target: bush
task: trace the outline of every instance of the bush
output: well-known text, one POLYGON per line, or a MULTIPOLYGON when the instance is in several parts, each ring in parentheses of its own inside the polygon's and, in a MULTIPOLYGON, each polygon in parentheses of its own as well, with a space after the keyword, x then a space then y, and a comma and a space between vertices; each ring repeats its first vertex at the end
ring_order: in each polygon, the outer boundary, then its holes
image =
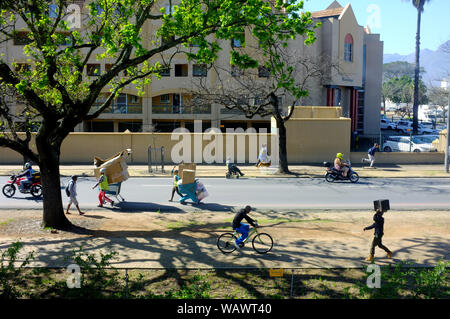
POLYGON ((14 242, 8 249, 1 254, 0 259, 0 299, 14 299, 23 297, 24 294, 17 288, 21 286, 25 281, 23 275, 23 268, 31 262, 34 258, 33 252, 29 253, 19 266, 20 267, 15 267, 19 251, 23 248, 23 244, 19 242, 14 242))

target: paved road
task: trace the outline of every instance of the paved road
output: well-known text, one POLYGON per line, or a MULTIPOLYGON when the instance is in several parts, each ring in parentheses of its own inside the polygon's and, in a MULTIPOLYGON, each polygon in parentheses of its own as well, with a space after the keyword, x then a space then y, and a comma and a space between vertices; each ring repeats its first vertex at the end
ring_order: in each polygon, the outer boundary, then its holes
MULTIPOLYGON (((390 199, 391 209, 450 209, 450 179, 442 178, 423 179, 419 178, 397 179, 362 179, 356 184, 345 182, 328 183, 322 179, 317 178, 306 179, 268 178, 229 180, 222 178, 206 178, 202 180, 210 194, 205 200, 204 204, 196 206, 168 202, 171 190, 172 180, 168 178, 131 178, 122 184, 122 189, 120 193, 126 201, 116 205, 115 209, 149 211, 155 210, 170 211, 201 209, 214 211, 227 210, 233 207, 249 204, 260 209, 371 209, 373 200, 378 199, 390 199)), ((91 190, 96 181, 92 178, 80 177, 78 181, 78 199, 82 209, 94 209, 98 203, 97 190, 91 190)), ((17 193, 11 200, 0 194, 0 208, 14 209, 37 208, 42 207, 42 201, 32 199, 30 195, 17 193)), ((3 175, 0 179, 0 185, 4 185, 8 179, 3 175)), ((62 185, 67 185, 69 178, 62 178, 62 185)), ((62 188, 64 201, 67 202, 67 198, 62 188)))

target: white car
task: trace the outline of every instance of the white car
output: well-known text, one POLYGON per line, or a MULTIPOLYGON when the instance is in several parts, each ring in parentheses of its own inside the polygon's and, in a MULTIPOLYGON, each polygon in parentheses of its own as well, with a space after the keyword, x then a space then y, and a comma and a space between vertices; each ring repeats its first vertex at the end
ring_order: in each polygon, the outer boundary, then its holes
MULTIPOLYGON (((411 121, 401 120, 396 123, 395 130, 396 128, 396 130, 405 134, 413 131, 413 122, 411 121)), ((440 132, 437 130, 435 130, 431 128, 425 127, 422 125, 418 123, 418 134, 437 134, 440 132)))
POLYGON ((387 129, 394 130, 396 126, 396 124, 388 120, 383 118, 383 119, 380 120, 380 129, 387 129))
POLYGON ((411 137, 407 136, 391 136, 383 143, 383 151, 386 152, 398 151, 399 152, 433 152, 438 150, 431 144, 427 142, 419 137, 415 136, 411 137))

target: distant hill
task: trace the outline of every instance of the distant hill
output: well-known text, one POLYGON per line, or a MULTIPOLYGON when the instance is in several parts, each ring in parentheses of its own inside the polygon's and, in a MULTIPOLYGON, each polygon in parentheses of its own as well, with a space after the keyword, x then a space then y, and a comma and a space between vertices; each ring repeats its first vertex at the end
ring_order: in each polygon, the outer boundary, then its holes
MULTIPOLYGON (((439 80, 450 75, 450 39, 448 41, 439 46, 439 48, 435 51, 427 49, 420 50, 420 66, 424 68, 425 72, 423 75, 423 79, 424 83, 428 86, 432 85, 439 85, 439 80)), ((414 63, 415 59, 415 52, 407 55, 393 54, 383 54, 383 63, 388 63, 398 61, 404 61, 410 63, 414 63)))

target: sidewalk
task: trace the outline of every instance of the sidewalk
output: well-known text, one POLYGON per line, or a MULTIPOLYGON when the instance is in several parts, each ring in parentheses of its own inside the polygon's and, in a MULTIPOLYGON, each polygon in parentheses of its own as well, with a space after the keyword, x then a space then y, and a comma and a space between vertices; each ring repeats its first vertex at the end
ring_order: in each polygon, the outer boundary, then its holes
MULTIPOLYGON (((380 164, 373 168, 359 164, 354 164, 352 168, 363 178, 371 177, 374 178, 414 178, 437 177, 450 177, 450 173, 445 173, 445 168, 443 164, 416 165, 412 164, 404 164, 394 165, 380 164)), ((289 168, 294 175, 289 175, 277 174, 277 167, 257 168, 253 165, 245 165, 237 165, 247 177, 257 178, 278 177, 323 178, 325 172, 325 168, 318 165, 290 165, 289 168)), ((173 166, 169 165, 165 166, 165 173, 157 172, 150 173, 147 165, 130 165, 128 168, 130 177, 170 177, 170 172, 173 166)), ((200 178, 216 177, 225 177, 226 169, 225 164, 221 165, 205 165, 199 164, 197 168, 196 176, 200 178)), ((93 165, 60 165, 60 172, 62 176, 69 176, 73 175, 86 176, 93 176, 93 165)), ((21 171, 22 165, 2 165, 0 168, 0 176, 8 176, 21 171)))
MULTIPOLYGON (((227 212, 200 212, 164 214, 149 212, 134 214, 127 212, 91 211, 81 217, 77 214, 68 215, 71 222, 83 228, 78 232, 58 231, 54 233, 40 228, 41 216, 34 211, 19 210, 12 213, 0 210, 0 220, 3 224, 0 234, 0 251, 8 248, 12 242, 19 240, 24 244, 24 254, 35 250, 35 258, 30 266, 67 267, 68 261, 64 258, 80 247, 87 253, 105 253, 110 249, 120 253, 112 265, 118 268, 244 268, 342 268, 364 267, 374 232, 362 230, 372 223, 373 211, 331 211, 309 212, 303 211, 253 212, 253 217, 263 226, 260 230, 273 236, 274 247, 268 255, 260 255, 254 252, 250 243, 243 248, 241 253, 235 252, 229 255, 222 254, 216 247, 218 235, 230 230, 232 216, 227 212)), ((384 244, 395 253, 392 259, 387 259, 385 252, 378 248, 375 252, 376 263, 380 265, 393 265, 401 261, 409 260, 420 266, 434 266, 439 259, 450 260, 449 215, 447 211, 390 211, 386 216, 384 244)))

